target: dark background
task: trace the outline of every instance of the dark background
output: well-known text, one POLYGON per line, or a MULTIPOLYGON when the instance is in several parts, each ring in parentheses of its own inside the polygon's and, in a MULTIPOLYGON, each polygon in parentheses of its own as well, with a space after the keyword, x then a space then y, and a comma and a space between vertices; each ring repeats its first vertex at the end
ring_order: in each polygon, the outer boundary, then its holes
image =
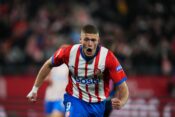
POLYGON ((80 34, 80 28, 86 24, 94 24, 100 29, 100 40, 101 44, 113 51, 123 67, 128 77, 128 84, 130 92, 130 99, 127 106, 122 111, 113 111, 112 117, 175 117, 175 30, 175 0, 90 0, 0 0, 0 90, 0 117, 43 117, 43 101, 45 85, 41 89, 37 106, 28 103, 25 97, 30 90, 37 73, 42 64, 63 44, 74 44, 79 43, 80 34))

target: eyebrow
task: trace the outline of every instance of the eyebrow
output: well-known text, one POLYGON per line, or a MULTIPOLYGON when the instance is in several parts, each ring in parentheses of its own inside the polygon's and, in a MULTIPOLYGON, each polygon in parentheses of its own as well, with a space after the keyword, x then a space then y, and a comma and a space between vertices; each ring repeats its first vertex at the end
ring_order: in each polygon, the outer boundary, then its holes
POLYGON ((86 37, 83 39, 87 40, 96 41, 98 39, 86 37))

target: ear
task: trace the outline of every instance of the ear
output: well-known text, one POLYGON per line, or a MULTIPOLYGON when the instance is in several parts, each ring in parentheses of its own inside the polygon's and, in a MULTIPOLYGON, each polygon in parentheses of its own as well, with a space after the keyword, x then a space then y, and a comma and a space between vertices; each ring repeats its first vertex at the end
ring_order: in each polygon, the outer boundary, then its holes
POLYGON ((82 43, 82 39, 80 37, 79 43, 80 41, 80 45, 82 43))

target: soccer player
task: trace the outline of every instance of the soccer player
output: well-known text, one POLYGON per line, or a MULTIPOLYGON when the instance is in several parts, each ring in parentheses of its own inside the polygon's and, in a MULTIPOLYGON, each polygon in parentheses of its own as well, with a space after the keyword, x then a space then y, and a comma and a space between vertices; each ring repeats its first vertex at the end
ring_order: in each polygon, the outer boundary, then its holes
POLYGON ((47 75, 54 66, 58 66, 64 63, 68 66, 69 70, 68 83, 66 89, 66 93, 64 96, 64 104, 66 108, 66 112, 65 116, 72 117, 103 117, 104 112, 105 108, 105 101, 109 94, 109 80, 112 79, 115 84, 116 88, 115 96, 111 101, 113 109, 119 109, 124 106, 128 99, 129 93, 126 81, 127 78, 119 62, 112 52, 99 44, 100 40, 99 33, 98 29, 93 25, 88 25, 82 26, 80 37, 80 44, 77 44, 63 48, 58 49, 51 58, 47 60, 41 68, 38 74, 33 87, 27 96, 30 101, 35 102, 37 98, 37 92, 43 81, 47 75))
POLYGON ((64 117, 65 109, 63 102, 63 96, 65 92, 65 88, 67 84, 68 70, 67 66, 64 64, 63 64, 58 67, 54 67, 51 71, 47 79, 46 79, 49 83, 49 84, 46 89, 45 96, 45 101, 44 105, 46 117, 64 117))

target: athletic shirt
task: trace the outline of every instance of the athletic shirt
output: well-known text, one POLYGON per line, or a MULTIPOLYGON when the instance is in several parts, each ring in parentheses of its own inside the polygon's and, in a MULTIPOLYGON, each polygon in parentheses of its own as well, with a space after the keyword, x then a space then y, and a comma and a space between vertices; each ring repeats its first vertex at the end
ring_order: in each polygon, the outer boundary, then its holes
POLYGON ((91 58, 87 58, 84 54, 82 49, 82 45, 78 44, 74 44, 76 45, 65 47, 66 48, 61 48, 56 51, 52 57, 52 63, 55 67, 63 63, 67 64, 68 68, 69 68, 68 83, 66 89, 66 91, 68 94, 85 101, 94 103, 95 102, 100 102, 106 99, 109 95, 109 80, 112 79, 116 86, 119 85, 127 79, 125 74, 120 64, 117 59, 110 50, 102 46, 98 46, 95 56, 91 58))
POLYGON ((60 65, 59 67, 55 67, 51 70, 50 75, 50 80, 51 84, 46 88, 45 96, 45 100, 50 101, 54 101, 58 100, 63 99, 63 96, 65 92, 66 85, 67 85, 68 69, 66 65, 64 64, 60 65))

